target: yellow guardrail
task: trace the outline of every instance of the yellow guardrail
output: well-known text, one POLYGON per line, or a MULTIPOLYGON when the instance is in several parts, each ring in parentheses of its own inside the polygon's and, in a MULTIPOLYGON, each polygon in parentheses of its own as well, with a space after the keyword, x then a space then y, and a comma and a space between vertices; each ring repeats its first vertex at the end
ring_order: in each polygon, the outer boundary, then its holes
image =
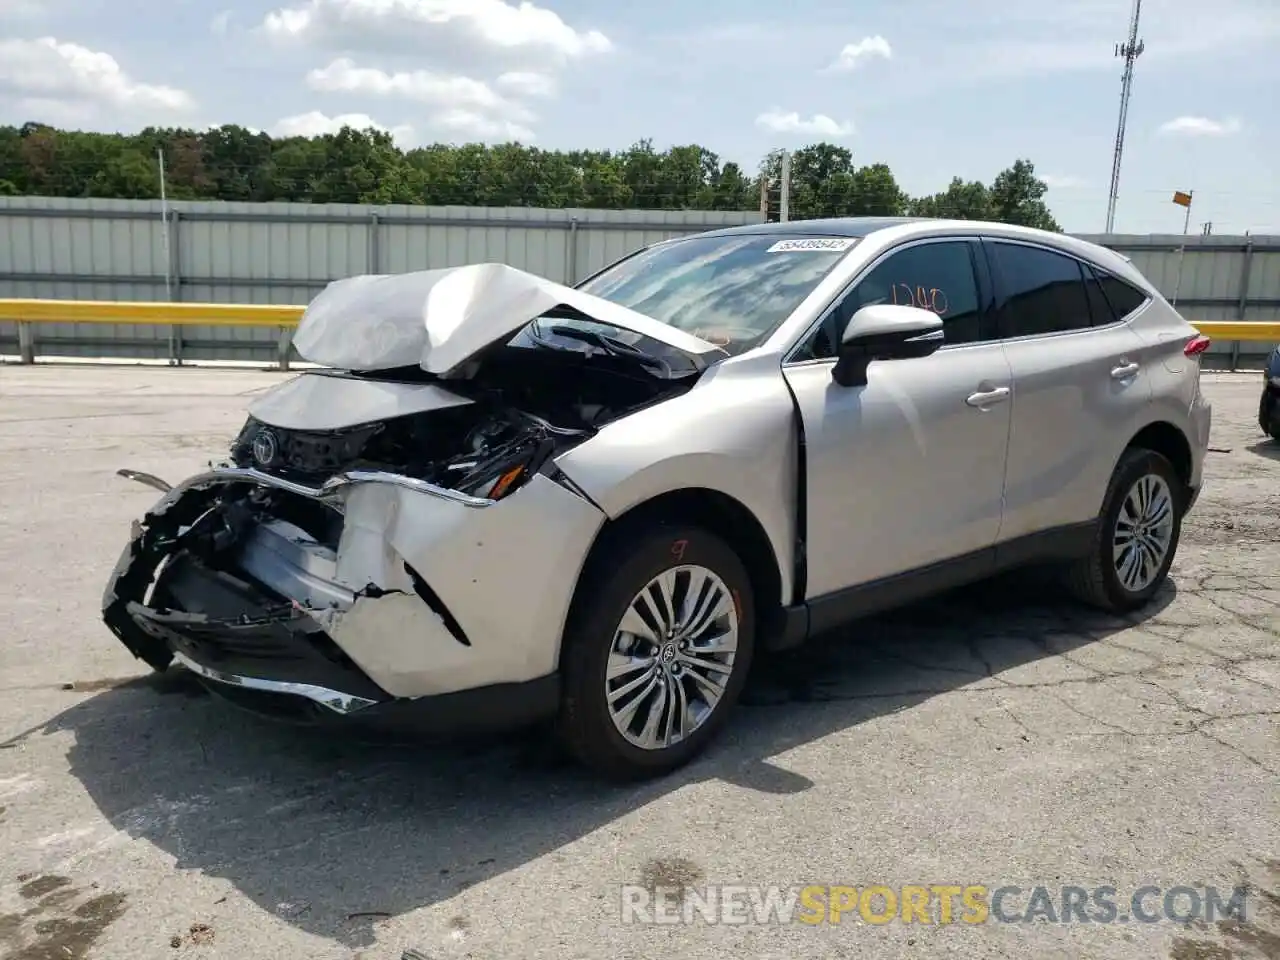
MULTIPOLYGON (((15 321, 18 326, 19 355, 22 363, 35 363, 36 348, 33 324, 66 323, 128 324, 171 327, 208 326, 250 328, 275 327, 278 331, 278 366, 287 370, 290 364, 291 338, 305 307, 297 305, 230 304, 216 303, 50 300, 38 299, 0 299, 0 321, 15 321)), ((181 362, 171 340, 171 361, 181 362)))
POLYGON ((1202 322, 1190 321, 1204 335, 1214 340, 1252 342, 1269 342, 1280 343, 1280 322, 1248 321, 1208 321, 1202 322))
POLYGON ((304 306, 171 302, 87 301, 27 299, 0 299, 0 320, 35 322, 128 323, 147 325, 197 325, 250 327, 273 326, 296 326, 304 310, 304 306))
MULTIPOLYGON (((97 323, 181 326, 273 327, 280 329, 280 365, 287 368, 291 331, 296 327, 305 307, 297 305, 276 305, 162 302, 89 301, 0 298, 0 321, 17 321, 19 328, 20 355, 24 363, 34 362, 34 335, 30 325, 34 323, 97 323)), ((1207 322, 1192 322, 1204 335, 1218 341, 1280 343, 1280 322, 1207 322)))

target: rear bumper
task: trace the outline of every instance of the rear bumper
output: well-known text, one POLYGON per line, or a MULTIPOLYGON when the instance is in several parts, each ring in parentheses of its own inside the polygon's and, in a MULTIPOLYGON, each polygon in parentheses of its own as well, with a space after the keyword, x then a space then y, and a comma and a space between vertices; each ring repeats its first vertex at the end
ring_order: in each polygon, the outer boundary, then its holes
POLYGON ((1192 447, 1193 453, 1190 477, 1188 483, 1190 489, 1189 510, 1198 497, 1203 483, 1204 467, 1210 443, 1213 410, 1212 406, 1197 389, 1196 398, 1190 409, 1190 425, 1192 432, 1192 447))
POLYGON ((363 480, 320 492, 249 471, 221 467, 166 493, 136 528, 108 582, 103 599, 103 620, 126 647, 156 667, 177 659, 216 692, 262 713, 305 722, 344 722, 414 728, 422 731, 484 729, 546 717, 557 709, 559 641, 579 570, 603 517, 596 507, 541 476, 502 501, 464 501, 396 480, 363 480), (284 503, 308 503, 307 520, 284 503), (312 535, 303 527, 328 525, 329 533, 312 535))

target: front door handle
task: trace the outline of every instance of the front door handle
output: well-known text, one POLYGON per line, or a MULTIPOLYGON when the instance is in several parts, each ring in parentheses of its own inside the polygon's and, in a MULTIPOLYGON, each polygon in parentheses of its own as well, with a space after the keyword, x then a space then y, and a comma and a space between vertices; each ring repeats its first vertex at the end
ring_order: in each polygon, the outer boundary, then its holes
POLYGON ((992 389, 973 393, 966 398, 966 403, 971 406, 979 408, 984 408, 1008 399, 1011 392, 1009 387, 1000 387, 992 389))
POLYGON ((1140 369, 1140 365, 1135 362, 1123 362, 1114 368, 1110 371, 1111 378, 1119 380, 1128 379, 1136 375, 1140 369))

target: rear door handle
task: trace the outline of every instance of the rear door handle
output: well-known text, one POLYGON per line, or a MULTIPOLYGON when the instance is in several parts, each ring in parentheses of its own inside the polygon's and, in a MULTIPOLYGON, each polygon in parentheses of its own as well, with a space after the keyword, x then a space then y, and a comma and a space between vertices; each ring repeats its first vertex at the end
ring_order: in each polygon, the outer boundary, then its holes
POLYGON ((1140 365, 1135 362, 1122 362, 1121 364, 1113 368, 1110 372, 1111 377, 1118 380, 1128 379, 1136 375, 1140 369, 1140 365))
POLYGON ((1011 395, 1010 387, 999 387, 992 389, 973 393, 966 398, 966 403, 971 406, 979 408, 984 408, 1006 400, 1011 395))

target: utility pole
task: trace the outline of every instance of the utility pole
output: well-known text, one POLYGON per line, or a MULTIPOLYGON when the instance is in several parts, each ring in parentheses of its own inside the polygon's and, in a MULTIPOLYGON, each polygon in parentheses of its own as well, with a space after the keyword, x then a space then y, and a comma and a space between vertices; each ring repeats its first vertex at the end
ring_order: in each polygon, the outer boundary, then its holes
POLYGON ((163 149, 157 148, 161 207, 162 235, 165 269, 166 300, 172 300, 171 277, 170 265, 171 261, 170 250, 169 221, 167 203, 165 164, 163 149))
POLYGON ((1170 305, 1176 307, 1181 282, 1183 262, 1186 248, 1186 238, 1189 231, 1189 226, 1193 196, 1193 191, 1175 191, 1173 198, 1174 203, 1185 207, 1183 238, 1179 251, 1177 274, 1173 296, 1170 305))
POLYGON ((787 222, 789 218, 789 197, 791 173, 791 156, 789 151, 784 150, 781 155, 780 194, 780 213, 779 222, 787 222))
MULTIPOLYGON (((165 164, 163 148, 157 147, 161 208, 163 253, 165 276, 166 301, 172 302, 173 298, 172 294, 170 221, 168 212, 165 164)), ((177 348, 177 328, 171 327, 169 338, 169 364, 174 365, 182 365, 177 348)))
POLYGON ((1115 45, 1115 55, 1124 60, 1119 118, 1115 144, 1105 231, 1108 235, 1113 232, 1125 133, 1128 107, 1131 94, 1135 62, 1145 49, 1144 41, 1138 38, 1139 20, 1142 0, 1134 0, 1134 4, 1127 41, 1115 45))

